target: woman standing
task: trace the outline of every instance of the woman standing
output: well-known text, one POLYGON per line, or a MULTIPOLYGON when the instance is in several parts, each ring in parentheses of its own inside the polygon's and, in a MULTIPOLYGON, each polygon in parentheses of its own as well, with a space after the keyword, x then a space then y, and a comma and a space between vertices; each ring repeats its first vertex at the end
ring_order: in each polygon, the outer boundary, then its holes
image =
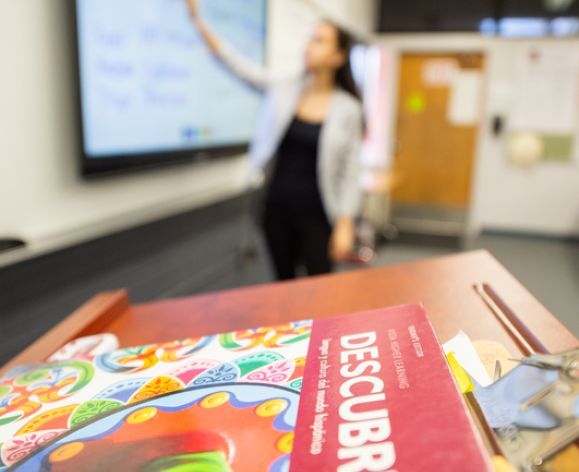
POLYGON ((259 118, 257 132, 250 149, 250 166, 252 173, 262 172, 266 176, 263 228, 278 279, 283 280, 295 278, 297 266, 303 262, 310 276, 332 272, 333 263, 345 260, 351 253, 354 243, 354 219, 360 206, 359 163, 364 123, 362 103, 353 78, 350 62, 351 37, 332 22, 323 21, 318 25, 305 53, 305 72, 296 78, 282 80, 274 79, 266 68, 245 61, 229 46, 211 32, 200 16, 196 0, 188 0, 191 16, 199 32, 212 52, 241 79, 265 92, 264 104, 259 118))

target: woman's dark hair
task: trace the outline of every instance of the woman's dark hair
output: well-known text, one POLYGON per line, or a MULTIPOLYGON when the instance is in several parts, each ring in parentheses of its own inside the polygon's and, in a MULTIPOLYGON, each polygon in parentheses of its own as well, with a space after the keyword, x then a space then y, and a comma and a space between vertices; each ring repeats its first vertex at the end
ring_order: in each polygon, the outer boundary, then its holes
POLYGON ((362 102, 362 96, 355 82, 351 62, 351 52, 355 42, 351 34, 341 27, 331 21, 326 22, 335 28, 337 35, 337 41, 339 50, 345 55, 345 62, 336 72, 336 84, 341 88, 350 94, 358 100, 362 102))

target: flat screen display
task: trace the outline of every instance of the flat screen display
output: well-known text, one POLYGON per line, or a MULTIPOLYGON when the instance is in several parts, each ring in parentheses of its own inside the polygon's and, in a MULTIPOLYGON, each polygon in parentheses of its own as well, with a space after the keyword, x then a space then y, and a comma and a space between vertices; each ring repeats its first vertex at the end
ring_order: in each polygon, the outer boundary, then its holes
MULTIPOLYGON (((87 174, 151 165, 202 155, 207 155, 239 152, 251 139, 261 98, 258 92, 232 74, 207 48, 191 20, 185 0, 76 0, 77 37, 83 145, 83 171, 87 174)), ((248 60, 263 64, 265 59, 266 17, 266 0, 205 0, 198 3, 205 21, 214 32, 236 48, 248 60)))

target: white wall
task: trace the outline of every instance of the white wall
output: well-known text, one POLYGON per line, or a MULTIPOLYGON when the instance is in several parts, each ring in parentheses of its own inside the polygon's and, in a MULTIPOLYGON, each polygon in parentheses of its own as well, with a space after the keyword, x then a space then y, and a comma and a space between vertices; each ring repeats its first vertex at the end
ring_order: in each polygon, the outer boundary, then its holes
POLYGON ((378 9, 378 1, 372 0, 269 0, 270 8, 270 52, 269 57, 270 63, 279 73, 288 72, 293 72, 302 64, 304 48, 309 39, 315 25, 320 17, 334 21, 351 32, 363 38, 368 37, 376 30, 378 9))
MULTIPOLYGON (((392 96, 397 97, 396 86, 398 74, 397 60, 403 52, 440 52, 481 51, 487 55, 486 79, 486 104, 481 123, 477 153, 470 218, 473 233, 483 229, 535 233, 559 236, 579 235, 579 128, 574 163, 544 162, 530 168, 519 168, 509 162, 506 151, 508 133, 499 138, 493 136, 491 128, 492 117, 498 112, 509 119, 509 112, 512 108, 513 88, 516 83, 515 65, 517 54, 531 44, 544 45, 560 45, 573 48, 579 53, 579 39, 561 40, 547 39, 536 41, 526 41, 486 38, 476 34, 425 34, 421 35, 378 35, 375 40, 396 58, 391 73, 392 96)), ((394 132, 396 100, 388 104, 390 115, 388 134, 391 138, 394 132)), ((385 157, 386 163, 391 163, 393 149, 389 149, 385 157)))
POLYGON ((0 12, 0 56, 4 59, 0 78, 0 121, 2 132, 0 143, 0 161, 2 166, 0 176, 0 235, 15 235, 29 241, 32 249, 41 251, 123 228, 214 200, 239 191, 243 181, 244 162, 242 158, 197 167, 187 166, 91 182, 83 181, 77 174, 77 156, 79 147, 71 68, 71 49, 65 1, 28 0, 24 1, 2 0, 0 12))
POLYGON ((363 36, 367 36, 372 32, 376 30, 378 23, 379 3, 372 0, 309 0, 310 4, 317 8, 317 12, 323 17, 327 18, 334 21, 352 32, 363 36))
MULTIPOLYGON (((71 40, 67 23, 66 0, 0 0, 0 56, 3 62, 0 74, 0 237, 17 236, 30 242, 29 250, 3 257, 1 264, 115 231, 218 200, 242 191, 246 164, 244 157, 196 166, 185 166, 91 182, 82 181, 77 172, 78 134, 71 68, 71 40)), ((300 0, 270 0, 270 20, 271 40, 269 54, 274 65, 278 66, 301 60, 301 47, 310 30, 302 19, 309 15, 300 0)), ((368 32, 374 20, 373 0, 331 2, 327 0, 317 0, 341 18, 349 18, 360 30, 368 32)))
POLYGON ((572 48, 579 56, 579 40, 548 40, 540 42, 503 41, 499 44, 493 44, 489 58, 488 99, 486 118, 482 130, 473 203, 472 222, 479 228, 526 232, 562 236, 579 235, 579 127, 576 133, 574 159, 572 163, 542 162, 528 168, 517 167, 508 160, 506 135, 498 139, 493 136, 490 127, 492 116, 499 113, 508 118, 514 107, 514 88, 517 78, 516 59, 521 51, 526 51, 530 44, 556 44, 564 48, 572 48))

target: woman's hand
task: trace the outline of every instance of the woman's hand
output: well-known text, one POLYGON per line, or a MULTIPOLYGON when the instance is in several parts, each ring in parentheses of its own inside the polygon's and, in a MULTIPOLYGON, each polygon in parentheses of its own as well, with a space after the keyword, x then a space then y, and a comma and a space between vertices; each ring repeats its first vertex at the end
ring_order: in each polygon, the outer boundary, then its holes
POLYGON ((335 226, 330 240, 329 251, 330 258, 337 263, 346 261, 353 251, 355 240, 354 223, 352 218, 346 217, 348 218, 342 218, 338 220, 335 226))

